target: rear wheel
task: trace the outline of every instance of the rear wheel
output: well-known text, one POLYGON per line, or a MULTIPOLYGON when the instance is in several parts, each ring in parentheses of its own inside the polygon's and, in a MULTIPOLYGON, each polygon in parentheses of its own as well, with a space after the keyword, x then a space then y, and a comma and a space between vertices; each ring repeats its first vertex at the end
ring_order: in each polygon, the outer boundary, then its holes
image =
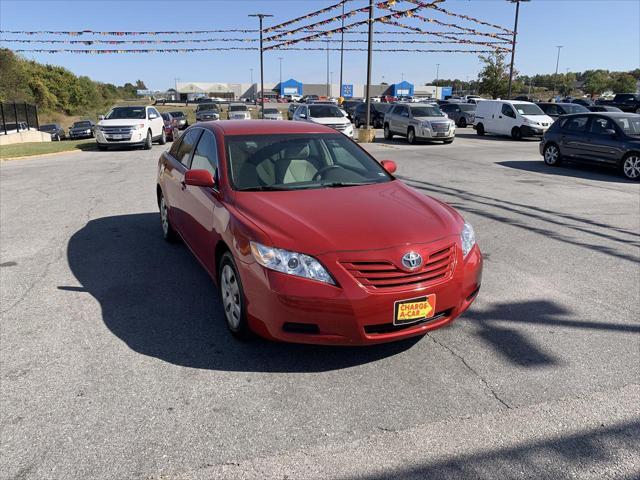
POLYGON ((476 127, 476 129, 477 135, 482 136, 486 135, 485 134, 485 130, 484 127, 482 123, 479 123, 476 127))
POLYGON ((107 150, 107 146, 106 145, 98 144, 98 149, 101 151, 105 151, 107 150))
POLYGON ((227 252, 222 255, 220 262, 218 283, 227 326, 231 333, 237 338, 243 340, 250 338, 251 334, 246 317, 245 300, 242 284, 235 263, 231 254, 227 252))
POLYGON ((522 139, 522 132, 520 128, 518 127, 514 127, 511 132, 511 136, 513 140, 517 140, 518 141, 522 139))
POLYGON ((544 147, 543 154, 545 164, 549 166, 558 166, 561 162, 561 157, 559 149, 556 144, 549 144, 544 147))
POLYGON ((146 138, 143 146, 145 150, 150 150, 152 147, 152 137, 151 132, 152 131, 148 130, 146 138))
POLYGON ((640 154, 635 153, 631 153, 624 158, 621 165, 621 170, 624 176, 629 179, 636 180, 640 179, 640 154))
POLYGON ((415 130, 413 128, 409 128, 407 134, 407 140, 409 144, 415 144, 416 142, 415 130))
POLYGON ((169 208, 166 202, 162 193, 160 193, 159 204, 160 213, 162 230, 163 234, 163 238, 170 243, 176 243, 179 238, 177 234, 171 225, 169 217, 169 208))
POLYGON ((458 126, 461 128, 465 128, 467 127, 467 123, 465 117, 461 117, 459 121, 458 126))
POLYGON ((160 139, 158 143, 161 145, 165 145, 167 141, 167 137, 164 128, 162 130, 162 134, 160 139))
POLYGON ((393 139, 393 135, 390 130, 388 124, 385 124, 384 127, 384 137, 386 140, 390 140, 393 139))

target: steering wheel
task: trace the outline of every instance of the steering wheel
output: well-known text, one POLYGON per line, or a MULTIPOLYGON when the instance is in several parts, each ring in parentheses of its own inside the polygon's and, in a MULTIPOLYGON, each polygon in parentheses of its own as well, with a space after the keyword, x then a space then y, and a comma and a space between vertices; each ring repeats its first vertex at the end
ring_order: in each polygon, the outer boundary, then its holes
POLYGON ((329 165, 322 168, 316 172, 312 178, 312 181, 318 181, 324 178, 324 173, 330 170, 335 169, 341 169, 344 167, 337 165, 329 165))

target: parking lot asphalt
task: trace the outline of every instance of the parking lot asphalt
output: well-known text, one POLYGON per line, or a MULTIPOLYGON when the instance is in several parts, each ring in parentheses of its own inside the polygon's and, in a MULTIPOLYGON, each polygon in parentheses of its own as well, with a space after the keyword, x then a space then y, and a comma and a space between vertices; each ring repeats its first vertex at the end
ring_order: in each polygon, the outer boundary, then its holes
POLYGON ((0 403, 1 447, 0 479, 57 479, 362 478, 556 478, 636 478, 640 471, 640 186, 606 170, 581 167, 546 168, 538 153, 538 142, 476 136, 466 128, 451 145, 409 145, 402 139, 365 146, 379 159, 395 159, 399 177, 420 191, 452 204, 473 224, 486 261, 482 289, 473 307, 451 325, 417 340, 366 348, 326 348, 255 341, 240 344, 227 333, 214 285, 184 245, 167 245, 162 240, 154 193, 156 162, 162 150, 93 152, 2 163, 0 170, 0 266, 2 317, 0 328, 0 403))

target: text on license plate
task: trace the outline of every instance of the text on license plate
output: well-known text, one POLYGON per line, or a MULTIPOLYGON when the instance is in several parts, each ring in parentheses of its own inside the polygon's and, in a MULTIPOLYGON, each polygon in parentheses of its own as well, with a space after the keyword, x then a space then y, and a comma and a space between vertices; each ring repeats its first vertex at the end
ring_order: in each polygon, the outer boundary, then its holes
POLYGON ((433 317, 435 313, 436 301, 436 295, 434 294, 395 302, 394 307, 394 324, 399 325, 414 322, 433 317))

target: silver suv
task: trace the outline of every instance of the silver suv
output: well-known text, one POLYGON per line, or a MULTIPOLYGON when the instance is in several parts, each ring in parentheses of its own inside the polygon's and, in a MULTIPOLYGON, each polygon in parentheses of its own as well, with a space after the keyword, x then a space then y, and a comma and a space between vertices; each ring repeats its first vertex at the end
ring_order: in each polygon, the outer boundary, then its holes
POLYGON ((399 135, 406 136, 409 143, 414 144, 418 140, 441 140, 445 143, 452 143, 455 137, 455 124, 452 120, 448 119, 436 105, 424 104, 397 104, 384 116, 384 137, 388 140, 392 139, 394 135, 399 135))

